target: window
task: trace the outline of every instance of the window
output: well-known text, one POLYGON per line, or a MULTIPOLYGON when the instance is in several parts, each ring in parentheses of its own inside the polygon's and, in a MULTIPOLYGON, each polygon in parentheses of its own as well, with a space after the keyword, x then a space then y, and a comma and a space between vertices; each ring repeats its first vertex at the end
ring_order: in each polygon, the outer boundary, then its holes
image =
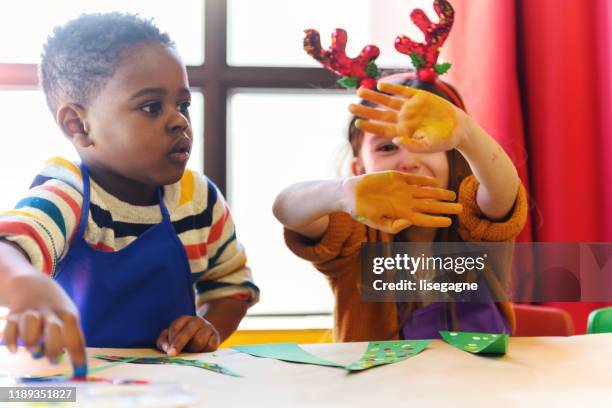
POLYGON ((189 167, 204 171, 228 197, 236 222, 239 239, 245 244, 256 282, 262 290, 262 301, 249 312, 255 314, 330 314, 332 307, 332 296, 325 279, 308 264, 291 254, 282 242, 282 227, 270 214, 273 198, 283 187, 300 180, 335 177, 341 157, 348 102, 354 98, 352 92, 335 89, 335 77, 321 68, 302 51, 303 28, 319 29, 324 48, 329 46, 331 31, 337 27, 346 28, 349 37, 347 53, 354 56, 367 44, 373 43, 381 47, 380 67, 408 67, 410 58, 393 50, 394 37, 402 33, 421 40, 422 35, 408 17, 413 7, 422 7, 433 20, 437 20, 430 0, 210 0, 178 0, 174 2, 153 2, 146 0, 57 0, 51 3, 23 0, 6 7, 0 15, 0 35, 13 40, 0 43, 0 103, 5 133, 0 139, 0 159, 3 164, 0 180, 3 190, 0 208, 12 207, 46 159, 54 154, 76 159, 71 147, 56 129, 41 92, 37 89, 36 68, 42 44, 52 28, 81 13, 112 10, 134 12, 155 20, 162 30, 169 32, 186 62, 194 97, 191 112, 196 143, 189 167))

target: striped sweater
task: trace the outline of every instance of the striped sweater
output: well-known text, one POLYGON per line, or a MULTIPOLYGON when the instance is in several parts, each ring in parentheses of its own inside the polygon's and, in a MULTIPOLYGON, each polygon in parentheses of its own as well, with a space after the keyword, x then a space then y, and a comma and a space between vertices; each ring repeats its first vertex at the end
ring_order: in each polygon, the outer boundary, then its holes
MULTIPOLYGON (((189 263, 196 292, 198 305, 217 298, 230 297, 244 300, 252 304, 258 300, 259 290, 253 283, 250 271, 246 264, 245 250, 236 239, 236 232, 227 204, 215 185, 203 175, 187 169, 181 179, 175 184, 164 186, 164 201, 168 209, 172 223, 185 250, 189 263)), ((13 210, 0 213, 0 236, 20 246, 29 257, 34 267, 51 276, 55 273, 57 265, 66 255, 78 228, 83 198, 83 180, 79 166, 62 158, 51 158, 36 177, 25 198, 19 201, 13 210)), ((159 205, 147 206, 135 206, 119 200, 91 180, 91 192, 89 216, 84 239, 92 247, 101 251, 118 251, 130 244, 152 226, 162 221, 159 205)))

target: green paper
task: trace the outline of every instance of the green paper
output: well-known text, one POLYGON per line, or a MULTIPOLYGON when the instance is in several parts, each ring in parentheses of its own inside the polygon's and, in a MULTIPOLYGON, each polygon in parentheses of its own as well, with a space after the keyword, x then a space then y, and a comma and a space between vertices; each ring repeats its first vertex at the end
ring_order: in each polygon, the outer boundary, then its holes
POLYGON ((279 343, 275 344, 265 344, 238 346, 231 347, 234 349, 244 353, 259 357, 276 359, 285 361, 310 364, 343 368, 344 365, 327 360, 322 359, 307 352, 300 347, 295 343, 279 343))
POLYGON ((418 354, 425 349, 432 340, 398 340, 394 341, 389 341, 369 342, 366 351, 359 360, 348 365, 345 368, 350 371, 358 371, 367 369, 375 366, 399 362, 405 360, 418 354))
POLYGON ((448 63, 436 64, 434 66, 434 71, 439 75, 445 74, 450 68, 451 68, 452 64, 447 62, 448 63))
POLYGON ((226 368, 215 363, 210 363, 200 360, 186 359, 175 357, 168 357, 164 356, 156 357, 131 357, 104 355, 95 355, 96 358, 108 361, 112 361, 128 363, 143 364, 170 364, 187 366, 191 366, 208 370, 221 374, 237 377, 241 377, 242 376, 226 368))
POLYGON ((492 334, 490 333, 466 332, 458 332, 440 331, 440 334, 446 342, 459 349, 475 354, 487 354, 502 355, 506 354, 509 340, 509 337, 507 333, 492 334))
POLYGON ((365 353, 356 361, 346 365, 327 360, 322 359, 307 352, 295 343, 267 344, 244 346, 234 346, 233 348, 244 353, 259 357, 270 358, 286 361, 342 368, 352 372, 355 371, 361 371, 379 365, 399 362, 411 357, 419 353, 429 344, 431 340, 403 340, 399 341, 389 341, 369 342, 365 353))

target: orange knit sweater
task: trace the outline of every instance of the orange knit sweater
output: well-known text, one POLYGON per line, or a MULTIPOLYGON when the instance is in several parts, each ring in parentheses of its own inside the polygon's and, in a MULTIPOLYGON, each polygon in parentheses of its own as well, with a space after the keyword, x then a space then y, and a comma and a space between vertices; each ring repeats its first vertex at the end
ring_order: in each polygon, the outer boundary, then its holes
MULTIPOLYGON (((335 297, 334 328, 334 337, 336 341, 368 341, 398 339, 400 331, 396 303, 372 302, 362 302, 360 298, 360 248, 362 243, 393 242, 394 236, 368 227, 352 219, 348 214, 339 212, 330 214, 328 230, 317 243, 293 231, 285 229, 285 240, 289 248, 298 256, 311 262, 327 278, 335 297)), ((463 212, 458 217, 458 231, 464 241, 474 242, 485 241, 497 242, 513 240, 521 231, 526 221, 528 207, 525 189, 520 185, 513 211, 505 222, 493 222, 485 219, 476 203, 476 194, 479 184, 473 175, 464 179, 460 185, 458 201, 463 205, 463 212)), ((501 302, 497 304, 514 331, 515 321, 510 302, 501 302)))

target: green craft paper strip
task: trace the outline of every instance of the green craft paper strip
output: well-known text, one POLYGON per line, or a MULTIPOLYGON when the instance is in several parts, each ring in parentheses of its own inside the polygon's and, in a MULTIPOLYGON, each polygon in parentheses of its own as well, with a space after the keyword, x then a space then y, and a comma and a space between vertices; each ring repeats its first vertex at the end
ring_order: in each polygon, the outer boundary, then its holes
POLYGON ((432 340, 398 340, 394 341, 387 341, 369 342, 365 353, 356 361, 344 367, 350 371, 358 371, 385 364, 389 364, 399 362, 405 360, 418 354, 425 349, 432 340))
POLYGON ((440 334, 445 341, 457 348, 475 354, 496 354, 501 355, 506 354, 508 345, 509 337, 507 333, 492 334, 490 333, 466 332, 458 332, 440 331, 440 334))
POLYGON ((278 343, 276 344, 266 344, 239 346, 234 346, 232 348, 244 353, 259 357, 276 359, 286 361, 310 364, 344 368, 344 365, 327 360, 322 359, 307 352, 301 348, 295 343, 278 343))
POLYGON ((215 363, 210 363, 200 360, 185 359, 176 357, 167 357, 163 356, 157 357, 132 357, 103 355, 95 355, 96 358, 108 361, 125 362, 140 364, 169 364, 189 366, 205 369, 222 374, 238 377, 241 377, 241 375, 215 363))

